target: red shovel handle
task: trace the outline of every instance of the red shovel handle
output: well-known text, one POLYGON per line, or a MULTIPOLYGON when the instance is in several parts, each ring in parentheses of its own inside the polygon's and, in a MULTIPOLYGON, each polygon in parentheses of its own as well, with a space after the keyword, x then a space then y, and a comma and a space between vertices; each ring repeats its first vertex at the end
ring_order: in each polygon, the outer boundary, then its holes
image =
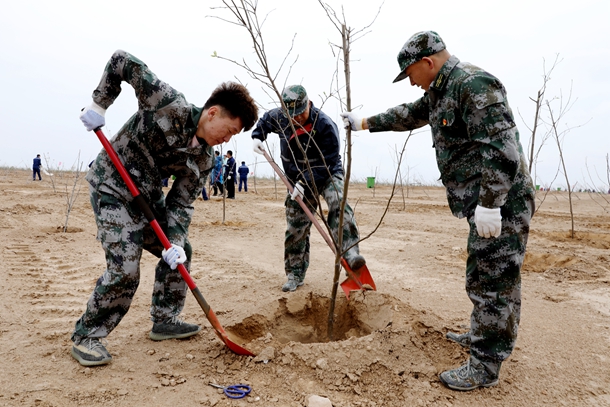
MULTIPOLYGON (((320 233, 323 238, 332 250, 336 253, 335 247, 329 235, 324 230, 321 225, 307 206, 303 201, 301 197, 297 197, 296 200, 299 204, 307 216, 316 228, 320 233)), ((292 194, 294 188, 283 174, 279 167, 272 159, 268 154, 267 151, 263 150, 264 156, 287 187, 288 191, 292 194)))
MULTIPOLYGON (((131 179, 129 174, 120 160, 114 149, 104 134, 100 127, 94 130, 94 131, 110 158, 116 168, 130 191, 134 199, 133 201, 140 209, 146 218, 165 249, 172 248, 170 243, 147 203, 141 195, 137 187, 131 179)), ((178 269, 183 278, 191 290, 196 288, 196 284, 184 266, 185 265, 179 264, 178 269)))

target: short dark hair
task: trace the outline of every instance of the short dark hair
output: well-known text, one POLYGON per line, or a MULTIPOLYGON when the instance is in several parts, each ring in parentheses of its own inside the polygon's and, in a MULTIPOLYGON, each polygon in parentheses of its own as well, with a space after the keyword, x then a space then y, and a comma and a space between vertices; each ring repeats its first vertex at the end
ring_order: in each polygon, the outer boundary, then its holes
POLYGON ((221 155, 220 154, 220 153, 217 149, 215 152, 216 157, 217 156, 221 155))
POLYGON ((233 155, 232 150, 227 150, 227 155, 233 156, 231 155, 233 155))
POLYGON ((217 87, 212 93, 202 108, 207 109, 215 105, 221 106, 231 117, 240 117, 245 131, 250 130, 253 126, 258 118, 258 109, 255 102, 249 93, 246 87, 236 82, 224 82, 217 87))
POLYGON ((245 165, 245 161, 242 161, 241 164, 244 165, 245 165))

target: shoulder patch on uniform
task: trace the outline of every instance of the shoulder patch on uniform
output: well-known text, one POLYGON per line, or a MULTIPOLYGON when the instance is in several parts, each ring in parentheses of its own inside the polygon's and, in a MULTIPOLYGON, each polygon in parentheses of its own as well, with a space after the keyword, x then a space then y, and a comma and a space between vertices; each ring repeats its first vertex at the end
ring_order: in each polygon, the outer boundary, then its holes
POLYGON ((435 84, 436 87, 439 87, 442 82, 444 78, 444 76, 441 72, 438 77, 435 84))

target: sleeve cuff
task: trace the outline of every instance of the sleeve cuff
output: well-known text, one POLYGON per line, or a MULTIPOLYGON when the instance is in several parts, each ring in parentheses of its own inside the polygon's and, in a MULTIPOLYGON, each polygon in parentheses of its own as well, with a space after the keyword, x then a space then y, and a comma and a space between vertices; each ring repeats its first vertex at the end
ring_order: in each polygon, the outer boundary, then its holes
POLYGON ((94 102, 91 103, 90 109, 97 113, 101 116, 104 117, 105 115, 106 109, 105 109, 94 102))

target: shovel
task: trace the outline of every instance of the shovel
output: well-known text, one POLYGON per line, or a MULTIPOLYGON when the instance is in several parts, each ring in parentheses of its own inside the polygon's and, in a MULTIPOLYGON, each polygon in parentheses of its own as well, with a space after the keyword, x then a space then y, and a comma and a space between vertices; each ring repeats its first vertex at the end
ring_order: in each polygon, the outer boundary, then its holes
MULTIPOLYGON (((355 290, 360 290, 369 289, 376 290, 376 286, 366 264, 357 270, 352 270, 348 264, 344 257, 341 257, 341 264, 348 274, 348 278, 340 284, 348 300, 350 291, 355 290)), ((331 249, 336 255, 336 249, 330 237, 323 228, 304 202, 301 197, 297 197, 296 199, 300 206, 324 239, 331 249)), ((284 175, 278 165, 271 159, 266 150, 263 150, 264 156, 270 164, 291 193, 293 192, 293 187, 284 175)))
MULTIPOLYGON (((98 137, 107 153, 129 189, 133 197, 133 201, 140 209, 146 218, 165 249, 169 249, 171 244, 154 216, 148 205, 131 179, 128 173, 113 148, 100 128, 96 128, 94 131, 98 137)), ((178 269, 182 277, 185 281, 201 307, 220 340, 223 341, 228 348, 238 355, 255 356, 252 352, 238 345, 230 340, 226 332, 218 320, 215 314, 197 287, 194 281, 183 264, 179 264, 178 269)))

